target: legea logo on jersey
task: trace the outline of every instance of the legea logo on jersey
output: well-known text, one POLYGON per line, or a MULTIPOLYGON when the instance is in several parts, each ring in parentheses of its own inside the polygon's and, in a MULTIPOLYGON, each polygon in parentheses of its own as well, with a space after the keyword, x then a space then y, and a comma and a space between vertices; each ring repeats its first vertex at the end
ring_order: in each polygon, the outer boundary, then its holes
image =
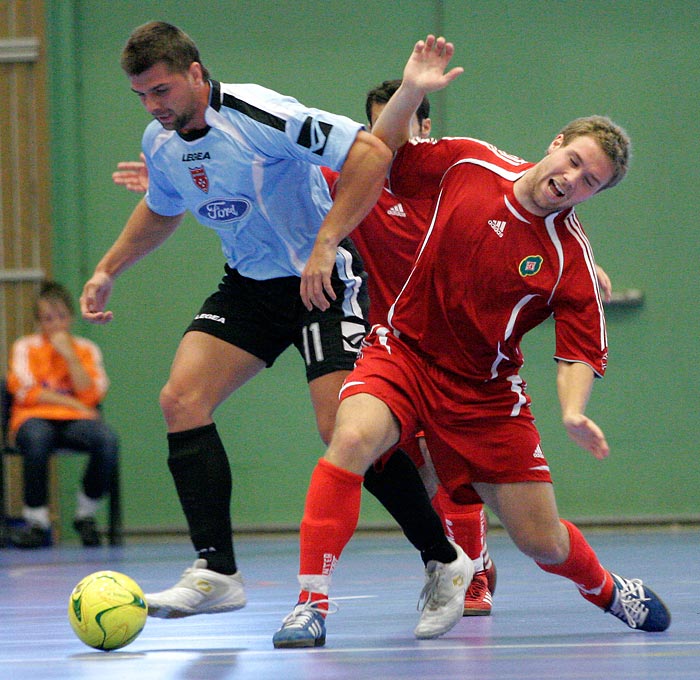
POLYGON ((197 214, 207 219, 220 223, 230 223, 244 218, 250 210, 251 204, 248 200, 240 199, 213 199, 199 206, 197 210, 197 214))
POLYGON ((540 271, 543 261, 543 257, 539 255, 525 257, 519 264, 519 272, 521 276, 526 277, 535 275, 540 271))

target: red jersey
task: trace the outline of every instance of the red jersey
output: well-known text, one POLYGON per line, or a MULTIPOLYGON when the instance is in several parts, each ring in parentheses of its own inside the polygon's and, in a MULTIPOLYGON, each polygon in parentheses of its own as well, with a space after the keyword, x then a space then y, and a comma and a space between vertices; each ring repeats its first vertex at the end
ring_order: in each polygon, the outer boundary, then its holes
POLYGON ((555 320, 556 359, 587 363, 598 376, 604 375, 607 359, 607 341, 604 317, 591 247, 573 209, 538 217, 525 210, 515 198, 513 184, 533 165, 480 141, 467 138, 444 138, 440 140, 412 140, 398 151, 391 170, 390 185, 397 196, 434 196, 436 206, 412 270, 389 315, 390 324, 412 348, 443 369, 471 380, 486 381, 516 375, 523 362, 520 345, 523 334, 553 315, 555 320))
MULTIPOLYGON (((368 288, 370 303, 369 322, 386 325, 388 312, 411 270, 417 249, 424 236, 434 205, 433 197, 399 198, 385 187, 373 209, 350 235, 363 260, 368 277, 368 288)), ((333 196, 338 173, 326 168, 322 170, 333 196)))

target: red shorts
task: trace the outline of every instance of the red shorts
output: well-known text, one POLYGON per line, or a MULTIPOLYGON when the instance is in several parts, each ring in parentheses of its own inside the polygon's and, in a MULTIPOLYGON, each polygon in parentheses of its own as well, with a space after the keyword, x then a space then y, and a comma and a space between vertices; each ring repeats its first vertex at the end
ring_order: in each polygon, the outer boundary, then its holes
POLYGON ((366 340, 369 346, 364 347, 353 371, 348 377, 341 393, 341 399, 360 393, 372 394, 386 404, 400 423, 401 437, 398 446, 414 451, 416 432, 424 431, 426 443, 441 484, 457 502, 460 496, 459 489, 472 483, 551 482, 549 467, 540 447, 540 437, 535 425, 524 383, 517 375, 509 379, 486 382, 470 381, 431 365, 400 339, 382 329, 374 328, 366 340))
MULTIPOLYGON (((403 438, 400 444, 393 447, 377 459, 374 464, 378 471, 382 469, 384 465, 398 448, 405 452, 418 470, 425 464, 425 460, 419 444, 419 437, 424 437, 424 433, 421 431, 411 438, 403 438)), ((353 393, 361 392, 364 390, 354 390, 353 393)))

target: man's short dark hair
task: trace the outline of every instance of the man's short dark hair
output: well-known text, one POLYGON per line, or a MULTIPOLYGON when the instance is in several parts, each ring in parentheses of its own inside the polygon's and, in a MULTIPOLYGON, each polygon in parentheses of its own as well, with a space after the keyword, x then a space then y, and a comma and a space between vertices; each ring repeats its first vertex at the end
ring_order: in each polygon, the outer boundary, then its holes
POLYGON ((198 48, 192 39, 178 27, 162 21, 153 21, 137 27, 132 33, 123 49, 120 62, 122 68, 129 77, 139 75, 159 63, 165 63, 172 73, 186 73, 193 61, 198 63, 202 66, 203 77, 205 81, 209 79, 209 73, 201 61, 198 48))
MULTIPOLYGON (((373 104, 385 105, 397 90, 402 82, 399 78, 394 80, 385 80, 379 85, 373 88, 367 93, 366 102, 366 112, 367 120, 371 123, 371 110, 373 104)), ((425 119, 429 118, 430 112, 430 104, 428 98, 424 97, 416 112, 419 124, 422 124, 425 119)))

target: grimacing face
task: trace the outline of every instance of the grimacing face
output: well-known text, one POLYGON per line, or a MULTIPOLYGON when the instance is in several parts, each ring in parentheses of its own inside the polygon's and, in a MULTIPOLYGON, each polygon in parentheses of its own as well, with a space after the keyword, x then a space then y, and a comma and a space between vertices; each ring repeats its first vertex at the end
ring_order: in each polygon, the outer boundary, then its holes
POLYGON ((542 216, 555 212, 570 208, 586 200, 605 187, 614 174, 613 164, 595 139, 589 135, 583 135, 573 138, 567 145, 563 145, 563 137, 559 134, 551 143, 544 158, 526 173, 516 184, 516 195, 524 206, 534 214, 542 216))

